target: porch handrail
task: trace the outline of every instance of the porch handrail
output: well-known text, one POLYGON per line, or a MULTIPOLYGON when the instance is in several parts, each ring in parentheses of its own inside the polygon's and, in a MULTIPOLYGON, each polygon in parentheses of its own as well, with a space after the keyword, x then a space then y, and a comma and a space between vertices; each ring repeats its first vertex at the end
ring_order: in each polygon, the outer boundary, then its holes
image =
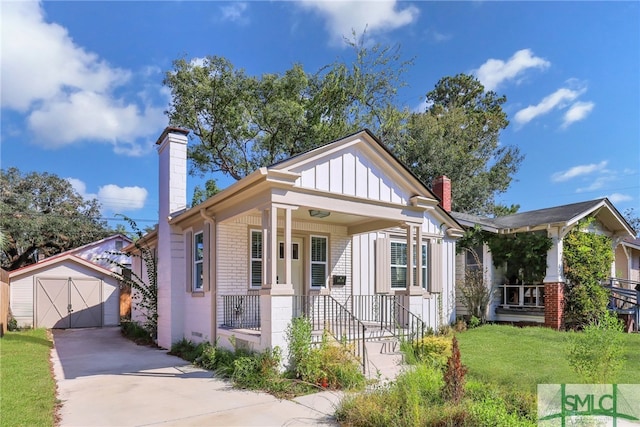
POLYGON ((346 346, 350 342, 354 343, 353 347, 347 346, 359 361, 362 367, 363 373, 366 373, 366 368, 365 325, 342 304, 330 295, 310 295, 294 297, 294 315, 301 315, 306 317, 311 323, 313 331, 326 331, 338 342, 346 346))
POLYGON ((402 304, 398 299, 394 299, 395 306, 397 310, 398 316, 403 322, 402 334, 395 334, 402 339, 408 339, 412 344, 416 344, 424 337, 426 330, 426 323, 417 315, 413 313, 402 304))
POLYGON ((353 296, 348 300, 351 304, 352 313, 359 319, 366 324, 373 324, 380 328, 381 331, 385 331, 389 333, 394 337, 399 338, 421 339, 424 335, 426 328, 425 322, 418 316, 413 313, 403 305, 402 301, 404 296, 400 295, 396 295, 377 294, 375 295, 361 295, 353 296))

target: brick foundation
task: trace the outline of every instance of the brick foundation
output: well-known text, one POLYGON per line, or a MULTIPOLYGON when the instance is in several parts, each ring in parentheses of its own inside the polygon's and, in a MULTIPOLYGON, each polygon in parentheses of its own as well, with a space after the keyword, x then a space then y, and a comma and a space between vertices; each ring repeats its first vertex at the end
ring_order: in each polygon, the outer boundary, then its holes
POLYGON ((564 328, 564 283, 545 283, 544 292, 544 302, 545 306, 544 315, 544 325, 555 330, 559 330, 564 328))

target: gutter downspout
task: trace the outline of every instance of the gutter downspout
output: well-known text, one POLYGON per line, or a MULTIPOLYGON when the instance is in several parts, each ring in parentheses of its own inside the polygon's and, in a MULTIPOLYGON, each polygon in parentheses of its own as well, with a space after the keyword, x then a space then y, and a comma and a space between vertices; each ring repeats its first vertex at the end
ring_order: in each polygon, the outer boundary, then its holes
POLYGON ((217 341, 217 283, 216 279, 217 275, 217 247, 216 243, 217 239, 216 225, 215 218, 207 214, 204 208, 199 211, 201 216, 209 226, 209 276, 208 278, 211 302, 210 320, 211 330, 211 344, 215 345, 217 341))

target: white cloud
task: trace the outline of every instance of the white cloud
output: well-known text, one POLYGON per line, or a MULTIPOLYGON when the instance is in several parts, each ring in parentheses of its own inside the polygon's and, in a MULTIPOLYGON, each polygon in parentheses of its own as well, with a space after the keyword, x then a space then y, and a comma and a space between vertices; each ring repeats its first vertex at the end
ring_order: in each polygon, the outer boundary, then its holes
POLYGON ((567 88, 561 88, 542 99, 542 101, 536 105, 532 105, 520 110, 515 114, 514 119, 518 124, 522 125, 527 123, 539 116, 546 114, 555 109, 564 108, 587 90, 585 88, 574 90, 567 88))
POLYGON ((147 190, 144 188, 136 186, 130 187, 120 187, 113 184, 109 184, 101 187, 98 192, 98 198, 104 209, 114 212, 118 212, 138 210, 143 208, 148 194, 147 190))
POLYGON ((145 204, 148 192, 145 188, 136 186, 124 187, 120 187, 114 184, 108 184, 100 187, 97 194, 87 192, 86 184, 80 179, 70 177, 65 179, 72 184, 72 187, 86 200, 97 199, 101 205, 103 211, 107 211, 117 213, 127 211, 132 211, 142 209, 145 204))
POLYGON ((613 193, 607 196, 606 197, 614 204, 633 200, 633 197, 624 194, 618 193, 613 193))
POLYGON ((295 4, 318 13, 326 19, 326 26, 333 43, 338 44, 342 42, 344 37, 350 38, 353 30, 358 37, 366 30, 369 34, 373 34, 393 30, 415 22, 419 14, 419 9, 414 6, 407 6, 401 9, 399 7, 399 2, 395 0, 373 1, 338 1, 316 0, 306 0, 295 4))
POLYGON ((578 121, 582 120, 588 116, 593 109, 595 105, 593 102, 575 102, 565 113, 563 119, 563 123, 562 127, 565 128, 571 124, 578 121))
POLYGON ((540 57, 536 57, 530 49, 523 49, 514 53, 506 62, 499 59, 489 59, 477 69, 474 73, 483 85, 487 91, 496 89, 503 82, 515 79, 523 74, 526 70, 531 68, 544 69, 550 67, 550 62, 540 57))
POLYGON ((143 112, 134 104, 128 104, 110 98, 106 95, 87 91, 72 94, 59 100, 52 100, 43 105, 41 109, 33 111, 28 119, 29 126, 41 144, 53 149, 71 144, 83 139, 109 141, 114 147, 114 151, 121 154, 138 155, 142 154, 146 149, 140 145, 134 142, 139 136, 151 134, 161 128, 165 119, 161 108, 147 107, 143 112))
POLYGON ((130 71, 111 66, 96 54, 88 51, 75 43, 66 29, 55 23, 46 22, 40 2, 22 1, 18 2, 2 2, 2 38, 11 42, 2 44, 2 59, 0 67, 2 89, 1 106, 26 114, 29 127, 35 134, 34 142, 52 148, 75 143, 87 139, 114 144, 114 151, 127 154, 139 154, 141 149, 134 141, 155 132, 167 123, 162 113, 163 107, 154 107, 145 102, 143 109, 138 103, 126 101, 114 95, 114 91, 122 89, 133 78, 130 71))
POLYGON ((606 167, 609 161, 602 161, 599 163, 595 163, 584 165, 580 165, 572 167, 566 171, 558 172, 553 174, 551 179, 555 182, 561 182, 569 180, 577 177, 591 174, 597 172, 606 171, 606 167))
POLYGON ((85 199, 91 200, 92 199, 97 199, 97 194, 87 193, 86 188, 86 184, 81 180, 74 178, 70 177, 66 179, 72 186, 75 191, 81 196, 85 199))
POLYGON ((248 9, 248 4, 245 2, 236 2, 220 7, 222 14, 223 20, 227 20, 233 22, 238 22, 244 24, 248 23, 248 19, 244 13, 248 9))

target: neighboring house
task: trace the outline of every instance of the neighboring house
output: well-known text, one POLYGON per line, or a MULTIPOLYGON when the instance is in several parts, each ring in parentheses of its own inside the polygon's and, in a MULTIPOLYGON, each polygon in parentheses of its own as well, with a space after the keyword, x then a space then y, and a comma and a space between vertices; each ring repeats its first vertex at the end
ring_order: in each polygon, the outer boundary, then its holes
POLYGON ((58 328, 93 327, 118 325, 120 317, 119 300, 119 282, 111 275, 120 268, 103 259, 108 257, 124 265, 129 264, 129 257, 109 254, 120 250, 131 243, 131 239, 119 233, 101 240, 67 251, 13 271, 9 272, 10 288, 11 293, 10 300, 12 314, 20 327, 35 327, 58 328))
MULTIPOLYGON (((490 251, 486 245, 476 249, 485 272, 485 281, 491 288, 491 299, 488 310, 488 320, 494 321, 538 323, 557 329, 561 327, 563 320, 563 292, 565 280, 563 273, 563 250, 562 239, 584 218, 591 217, 596 218, 589 231, 606 235, 611 238, 616 257, 611 269, 611 277, 629 278, 635 276, 637 281, 638 246, 633 247, 632 237, 635 233, 633 229, 607 198, 594 200, 492 218, 488 218, 462 213, 452 212, 453 216, 466 227, 480 226, 484 231, 499 234, 507 234, 529 232, 544 232, 552 239, 553 245, 547 254, 547 269, 545 279, 540 283, 516 283, 505 275, 506 268, 496 268, 493 264, 490 251), (632 260, 635 252, 636 260, 632 260), (635 273, 632 265, 636 265, 635 273)), ((465 266, 474 267, 477 262, 467 252, 457 256, 457 271, 458 281, 463 281, 465 266)), ((457 310, 459 315, 467 314, 466 309, 458 297, 457 310)))
POLYGON ((615 272, 615 277, 619 278, 625 281, 640 283, 640 238, 625 238, 616 249, 615 272))
MULTIPOLYGON (((259 350, 278 345, 286 349, 285 331, 293 317, 305 313, 339 336, 340 318, 350 322, 383 321, 390 315, 394 323, 405 325, 418 317, 434 329, 454 321, 455 240, 462 235, 462 228, 439 203, 438 199, 369 132, 365 130, 270 166, 261 168, 197 206, 187 209, 187 131, 168 127, 157 140, 159 155, 159 223, 157 233, 147 239, 158 251, 158 344, 164 348, 181 339, 216 341, 225 346, 236 344, 259 350), (407 260, 420 268, 407 268, 407 260)), ((142 267, 134 256, 133 271, 142 272, 142 267)), ((446 192, 451 186, 439 184, 439 191, 446 192)), ((341 329, 344 336, 351 334, 351 329, 341 329)), ((447 203, 451 194, 440 197, 447 203)))

